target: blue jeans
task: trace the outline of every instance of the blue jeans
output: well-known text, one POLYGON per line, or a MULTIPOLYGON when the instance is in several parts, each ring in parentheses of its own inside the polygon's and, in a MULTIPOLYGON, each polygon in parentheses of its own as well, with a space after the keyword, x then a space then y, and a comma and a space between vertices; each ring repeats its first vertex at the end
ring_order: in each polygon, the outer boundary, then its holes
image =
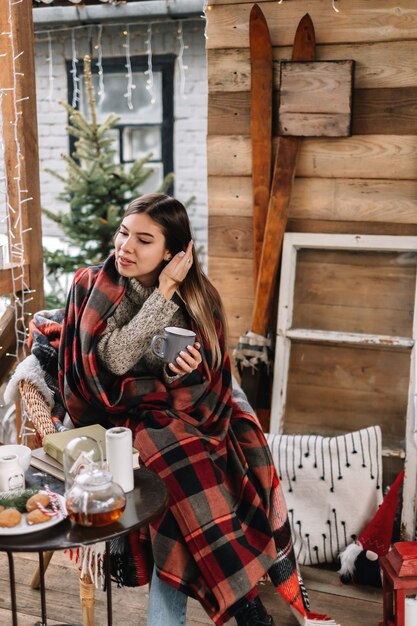
POLYGON ((154 568, 150 587, 148 609, 147 626, 185 626, 187 603, 187 596, 180 591, 172 587, 165 582, 159 579, 154 568))

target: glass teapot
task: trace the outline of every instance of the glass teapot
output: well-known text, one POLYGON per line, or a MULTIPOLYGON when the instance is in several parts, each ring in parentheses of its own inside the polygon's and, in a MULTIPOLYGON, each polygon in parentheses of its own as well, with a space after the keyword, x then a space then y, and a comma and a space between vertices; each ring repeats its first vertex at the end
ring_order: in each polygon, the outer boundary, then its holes
POLYGON ((76 475, 72 486, 66 493, 66 505, 69 517, 74 522, 83 526, 104 526, 112 523, 120 517, 125 509, 126 499, 123 489, 117 483, 113 482, 111 473, 100 469, 93 469, 82 472, 76 475))

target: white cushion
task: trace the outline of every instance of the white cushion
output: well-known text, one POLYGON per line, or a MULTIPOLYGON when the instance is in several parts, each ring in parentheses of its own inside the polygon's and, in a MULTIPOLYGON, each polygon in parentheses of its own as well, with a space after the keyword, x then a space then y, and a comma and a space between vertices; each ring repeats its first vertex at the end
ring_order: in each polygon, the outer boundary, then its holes
POLYGON ((336 437, 325 437, 317 435, 292 435, 267 433, 266 437, 278 472, 287 505, 293 536, 295 554, 299 563, 308 565, 333 562, 344 548, 352 542, 352 535, 358 535, 373 517, 383 499, 382 484, 381 428, 374 426, 336 437))

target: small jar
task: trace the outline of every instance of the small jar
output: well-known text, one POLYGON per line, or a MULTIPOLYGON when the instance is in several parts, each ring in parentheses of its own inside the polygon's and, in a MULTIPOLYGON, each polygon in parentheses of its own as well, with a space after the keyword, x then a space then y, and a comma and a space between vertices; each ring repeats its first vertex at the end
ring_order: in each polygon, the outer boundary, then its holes
POLYGON ((20 490, 25 488, 25 480, 24 473, 20 465, 17 454, 8 454, 0 457, 0 490, 5 492, 10 491, 20 490))
POLYGON ((111 472, 95 469, 91 471, 85 471, 75 476, 73 485, 66 494, 66 505, 69 517, 74 522, 83 526, 105 526, 114 522, 121 516, 125 508, 126 502, 126 498, 121 486, 112 481, 112 477, 111 472))

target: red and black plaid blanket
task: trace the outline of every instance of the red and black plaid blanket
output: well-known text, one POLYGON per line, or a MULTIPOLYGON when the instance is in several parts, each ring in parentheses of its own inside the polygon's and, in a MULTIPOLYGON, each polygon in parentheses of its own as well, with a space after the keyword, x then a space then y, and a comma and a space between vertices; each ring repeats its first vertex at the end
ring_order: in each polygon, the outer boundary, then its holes
POLYGON ((50 357, 59 346, 58 373, 60 392, 75 427, 98 422, 105 426, 122 425, 132 428, 135 447, 139 450, 141 462, 162 477, 168 488, 170 499, 168 510, 143 533, 129 537, 137 572, 136 583, 147 583, 146 555, 150 540, 154 559, 160 578, 199 600, 213 621, 219 625, 230 619, 230 609, 244 596, 251 597, 259 580, 267 574, 302 622, 307 616, 316 617, 306 611, 307 602, 295 562, 287 513, 274 466, 265 438, 256 418, 241 411, 232 398, 230 361, 224 348, 222 368, 212 371, 210 352, 201 337, 203 360, 198 370, 168 386, 152 375, 117 377, 105 370, 96 359, 96 344, 125 291, 125 279, 118 274, 111 255, 104 265, 80 270, 76 274, 68 299, 64 318, 57 312, 51 315, 37 314, 31 324, 32 351, 53 378, 57 360, 50 357))

